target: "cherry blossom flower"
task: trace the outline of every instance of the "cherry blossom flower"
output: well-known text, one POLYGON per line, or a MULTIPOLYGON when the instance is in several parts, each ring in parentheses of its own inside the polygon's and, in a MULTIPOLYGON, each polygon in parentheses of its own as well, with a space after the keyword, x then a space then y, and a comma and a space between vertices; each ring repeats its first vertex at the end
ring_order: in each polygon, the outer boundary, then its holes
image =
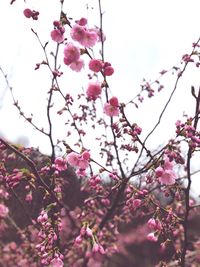
POLYGON ((38 20, 39 12, 34 10, 32 10, 28 8, 23 11, 25 17, 28 18, 32 18, 34 20, 38 20))
POLYGON ((112 97, 109 101, 109 103, 106 103, 104 106, 104 110, 105 114, 111 117, 116 116, 120 115, 119 114, 119 103, 117 98, 116 97, 112 97))
POLYGON ((53 29, 55 30, 51 31, 51 36, 52 40, 58 43, 60 43, 64 41, 64 35, 63 31, 62 31, 59 29, 53 29))
POLYGON ((85 33, 86 29, 83 27, 79 25, 76 24, 72 27, 71 32, 72 33, 70 33, 73 40, 76 41, 80 42, 84 39, 85 35, 85 33))
POLYGON ((96 100, 100 94, 101 94, 102 90, 101 86, 99 82, 90 82, 87 89, 86 93, 88 98, 91 100, 96 100))
POLYGON ((78 165, 79 159, 79 154, 75 153, 76 152, 72 152, 68 154, 66 158, 68 163, 72 166, 75 167, 79 166, 78 165))
POLYGON ((84 61, 82 59, 78 59, 78 60, 73 62, 69 65, 71 69, 77 72, 80 72, 84 66, 84 61))
POLYGON ((103 65, 101 60, 93 59, 91 59, 89 63, 89 69, 94 72, 100 72, 102 69, 103 65))
POLYGON ((75 46, 71 43, 69 43, 65 46, 64 51, 64 62, 66 65, 70 65, 72 63, 76 61, 80 58, 80 50, 75 46))
POLYGON ((56 169, 59 171, 63 171, 67 169, 67 167, 66 160, 61 157, 59 157, 55 159, 55 164, 54 164, 56 169))
POLYGON ((96 43, 98 39, 98 37, 96 33, 97 32, 91 31, 85 31, 84 37, 80 42, 83 46, 88 47, 93 47, 96 43))
POLYGON ((114 72, 114 68, 112 66, 108 66, 104 68, 104 75, 107 76, 111 76, 114 72))
POLYGON ((169 161, 168 157, 167 156, 164 160, 164 163, 162 167, 158 166, 155 170, 156 177, 158 177, 160 183, 166 185, 173 185, 176 181, 177 177, 175 173, 172 168, 173 168, 173 163, 169 161))

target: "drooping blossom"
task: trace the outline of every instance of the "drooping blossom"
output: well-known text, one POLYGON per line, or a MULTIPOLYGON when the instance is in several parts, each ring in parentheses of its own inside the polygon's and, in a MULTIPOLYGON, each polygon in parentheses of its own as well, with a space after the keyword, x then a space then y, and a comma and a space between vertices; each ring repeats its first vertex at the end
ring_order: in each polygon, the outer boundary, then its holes
POLYGON ((106 102, 104 106, 104 111, 106 115, 111 116, 109 117, 118 116, 119 114, 119 103, 117 97, 112 97, 107 104, 106 102))
POLYGON ((102 70, 103 65, 101 60, 95 59, 91 59, 89 63, 89 69, 94 72, 98 72, 102 70))
POLYGON ((167 156, 164 160, 164 163, 162 167, 160 166, 155 169, 156 178, 157 176, 158 178, 160 183, 166 185, 171 185, 175 183, 177 178, 177 177, 174 171, 173 170, 173 163, 169 161, 168 157, 167 156))
POLYGON ((71 43, 69 43, 65 46, 64 51, 64 62, 66 65, 70 65, 72 63, 77 61, 78 59, 79 61, 80 55, 80 50, 75 46, 71 43))
POLYGON ((147 224, 149 228, 150 229, 154 231, 161 230, 162 227, 160 221, 156 219, 152 218, 150 218, 147 223, 147 224))
POLYGON ((99 82, 90 82, 88 85, 87 92, 86 90, 87 97, 91 100, 96 100, 100 94, 101 94, 102 90, 101 86, 99 82))
POLYGON ((57 157, 55 160, 55 164, 54 162, 55 168, 59 171, 63 171, 67 169, 66 159, 65 159, 61 157, 57 157))
POLYGON ((103 255, 105 254, 105 251, 103 247, 101 247, 103 246, 97 243, 94 243, 92 250, 94 253, 98 253, 98 252, 103 255))

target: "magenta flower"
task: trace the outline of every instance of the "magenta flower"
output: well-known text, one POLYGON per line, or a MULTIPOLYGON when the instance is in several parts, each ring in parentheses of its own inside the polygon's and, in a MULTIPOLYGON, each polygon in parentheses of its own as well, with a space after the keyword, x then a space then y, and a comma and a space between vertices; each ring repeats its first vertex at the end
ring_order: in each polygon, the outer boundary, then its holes
POLYGON ((98 41, 98 37, 96 33, 97 32, 91 31, 85 31, 84 37, 80 42, 83 46, 88 47, 93 47, 96 43, 98 41))
POLYGON ((29 8, 25 9, 23 12, 25 17, 27 18, 31 18, 33 13, 32 12, 29 8))
POLYGON ((92 82, 90 83, 89 83, 86 93, 88 98, 92 100, 96 100, 100 94, 101 94, 102 90, 100 83, 96 82, 92 82))
POLYGON ((114 72, 114 68, 112 66, 108 66, 104 68, 104 75, 107 76, 111 76, 114 72))
POLYGON ((164 160, 164 163, 162 167, 158 166, 155 170, 156 177, 158 177, 160 183, 166 185, 170 185, 174 184, 177 178, 176 174, 175 173, 172 168, 173 168, 173 163, 170 161, 169 160, 167 156, 164 160))
POLYGON ((85 30, 85 28, 81 26, 76 24, 76 25, 73 26, 71 30, 71 33, 70 33, 73 40, 75 41, 82 42, 85 37, 86 28, 85 30))
POLYGON ((64 35, 63 31, 62 31, 59 29, 53 29, 55 30, 51 31, 51 36, 52 40, 58 43, 60 43, 64 41, 64 35))
POLYGON ((109 101, 109 102, 104 105, 104 110, 105 114, 111 117, 116 116, 120 115, 119 114, 119 103, 117 98, 116 97, 112 97, 109 101))
POLYGON ((67 167, 66 160, 61 157, 59 157, 55 159, 55 168, 59 171, 63 171, 67 169, 67 167))
POLYGON ((68 163, 72 166, 75 167, 77 167, 79 162, 79 154, 75 153, 76 152, 72 152, 68 154, 66 158, 68 163))
POLYGON ((98 72, 102 70, 103 65, 101 60, 93 59, 91 59, 89 63, 89 69, 94 72, 98 72))
POLYGON ((75 46, 71 43, 70 43, 66 45, 64 49, 64 62, 66 65, 70 65, 72 63, 77 61, 78 59, 79 61, 80 55, 80 50, 75 46))

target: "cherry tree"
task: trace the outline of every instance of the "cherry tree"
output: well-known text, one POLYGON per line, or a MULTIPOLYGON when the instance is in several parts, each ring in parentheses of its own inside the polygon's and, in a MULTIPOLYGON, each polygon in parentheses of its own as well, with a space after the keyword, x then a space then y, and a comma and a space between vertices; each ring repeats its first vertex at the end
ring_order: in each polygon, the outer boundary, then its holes
MULTIPOLYGON (((40 61, 36 63, 32 70, 36 73, 48 72, 50 85, 46 92, 47 102, 45 109, 47 122, 44 127, 32 116, 27 115, 15 94, 14 85, 10 84, 6 71, 2 66, 0 70, 10 91, 14 106, 21 117, 43 137, 47 138, 51 151, 50 155, 42 155, 35 149, 12 144, 4 138, 0 138, 0 232, 2 240, 0 244, 1 266, 116 266, 112 262, 116 255, 124 252, 123 242, 126 231, 136 221, 137 229, 133 239, 133 246, 142 236, 149 245, 157 245, 157 251, 160 255, 156 260, 156 266, 196 266, 200 263, 199 252, 200 236, 190 236, 190 221, 198 215, 199 206, 191 195, 192 177, 196 172, 191 161, 198 156, 200 144, 199 118, 200 90, 191 85, 191 98, 193 99, 194 109, 192 114, 186 114, 181 118, 174 118, 174 131, 170 133, 171 137, 165 144, 158 144, 153 149, 149 147, 148 141, 151 136, 155 135, 164 114, 168 111, 170 103, 189 64, 194 68, 200 68, 200 39, 193 42, 190 51, 180 59, 180 64, 168 70, 162 70, 155 81, 143 81, 140 91, 134 96, 130 91, 130 101, 123 103, 109 84, 115 75, 115 67, 105 56, 106 31, 103 27, 103 8, 100 0, 98 0, 99 25, 91 25, 85 17, 71 18, 66 9, 64 0, 59 0, 60 13, 55 15, 55 20, 51 22, 51 31, 47 33, 50 39, 46 40, 34 28, 30 29, 33 39, 36 40, 42 52, 40 61), (162 79, 167 75, 173 75, 174 85, 153 128, 148 130, 148 135, 143 134, 143 124, 139 125, 130 111, 142 107, 144 101, 150 101, 154 97, 159 100, 159 92, 165 89, 162 79), (64 82, 70 72, 74 72, 76 78, 83 77, 88 84, 73 94, 73 88, 65 88, 64 82), (55 139, 55 132, 58 128, 57 123, 60 118, 64 125, 65 135, 55 139)), ((32 10, 27 1, 21 11, 24 21, 33 20, 34 24, 40 25, 40 10, 32 10)), ((159 114, 155 107, 155 115, 159 114)), ((14 0, 10 4, 16 4, 14 0)))

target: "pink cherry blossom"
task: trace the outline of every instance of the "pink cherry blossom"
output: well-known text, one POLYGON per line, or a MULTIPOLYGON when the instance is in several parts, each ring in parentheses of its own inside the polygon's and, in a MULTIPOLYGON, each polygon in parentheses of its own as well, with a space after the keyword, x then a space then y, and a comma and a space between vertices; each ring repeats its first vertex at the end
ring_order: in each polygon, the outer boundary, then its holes
POLYGON ((158 178, 160 179, 159 180, 161 184, 170 185, 174 184, 176 179, 177 179, 176 175, 173 170, 165 170, 162 176, 158 178))
POLYGON ((167 156, 164 160, 164 163, 162 167, 160 166, 155 169, 156 178, 157 176, 159 181, 162 184, 166 185, 170 185, 174 184, 177 178, 177 177, 174 171, 173 170, 173 164, 169 159, 167 156))
POLYGON ((107 76, 111 76, 114 72, 114 68, 112 66, 108 66, 104 68, 104 75, 107 76))
POLYGON ((80 42, 84 39, 86 30, 85 28, 79 25, 76 24, 72 27, 71 32, 72 33, 70 33, 73 40, 76 41, 80 42))
POLYGON ((77 61, 72 62, 69 66, 71 69, 77 72, 80 72, 84 66, 84 61, 82 59, 78 59, 77 61))
POLYGON ((85 31, 84 37, 80 42, 83 46, 88 47, 93 47, 96 43, 98 39, 98 37, 96 33, 97 32, 91 31, 85 31))
POLYGON ((101 94, 102 90, 101 86, 99 82, 90 82, 87 89, 86 93, 88 98, 92 100, 96 100, 100 94, 101 94))
POLYGON ((79 154, 75 153, 76 152, 72 152, 68 154, 66 158, 68 163, 72 166, 75 167, 77 167, 79 162, 79 154))
POLYGON ((61 157, 59 157, 55 159, 55 168, 59 171, 63 171, 67 169, 67 167, 66 160, 61 157))
POLYGON ((26 8, 23 12, 25 17, 27 18, 31 18, 32 16, 32 11, 28 8, 26 8))
POLYGON ((75 46, 71 43, 69 43, 65 46, 64 51, 64 62, 66 65, 70 65, 72 63, 76 61, 80 58, 80 50, 75 46))
POLYGON ((59 29, 53 29, 55 30, 51 31, 51 36, 52 40, 58 43, 60 43, 64 41, 64 33, 59 29))
POLYGON ((104 110, 105 114, 111 117, 116 116, 120 115, 119 114, 119 106, 118 108, 119 103, 117 98, 116 97, 112 97, 109 102, 110 103, 106 103, 104 106, 104 110))
POLYGON ((101 60, 93 59, 91 59, 89 63, 89 69, 94 72, 98 72, 102 70, 103 65, 101 60))
POLYGON ((32 10, 28 8, 23 11, 25 17, 28 18, 32 18, 34 20, 38 20, 39 12, 34 10, 32 10))

